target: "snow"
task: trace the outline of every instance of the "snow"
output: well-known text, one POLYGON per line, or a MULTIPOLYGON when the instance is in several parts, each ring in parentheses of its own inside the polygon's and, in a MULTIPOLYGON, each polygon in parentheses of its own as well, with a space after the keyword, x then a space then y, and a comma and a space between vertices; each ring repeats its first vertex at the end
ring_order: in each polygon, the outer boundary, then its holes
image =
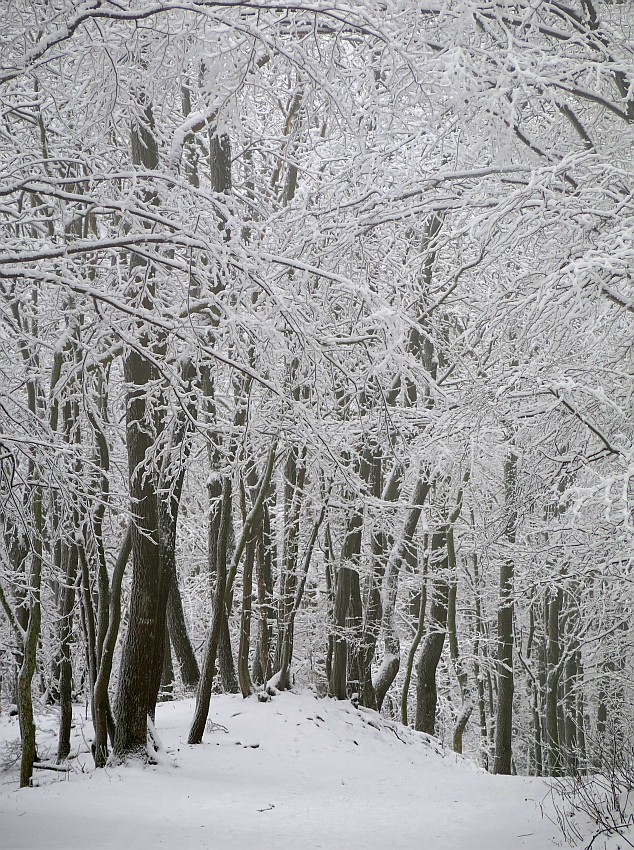
MULTIPOLYGON (((179 850, 284 850, 351 849, 378 850, 423 847, 427 850, 543 850, 563 844, 558 828, 541 810, 553 817, 549 788, 542 779, 491 776, 466 759, 442 749, 435 740, 385 720, 375 713, 304 692, 278 694, 269 703, 232 695, 214 696, 203 745, 191 746, 185 744, 194 701, 188 699, 159 705, 156 726, 166 752, 156 766, 130 766, 94 771, 88 750, 89 731, 77 714, 73 741, 75 757, 67 774, 36 770, 37 788, 18 790, 16 767, 0 774, 0 850, 145 850, 164 847, 179 850)), ((51 710, 38 720, 38 745, 41 757, 55 750, 57 718, 51 710)), ((0 759, 18 734, 17 718, 0 715, 0 759)))

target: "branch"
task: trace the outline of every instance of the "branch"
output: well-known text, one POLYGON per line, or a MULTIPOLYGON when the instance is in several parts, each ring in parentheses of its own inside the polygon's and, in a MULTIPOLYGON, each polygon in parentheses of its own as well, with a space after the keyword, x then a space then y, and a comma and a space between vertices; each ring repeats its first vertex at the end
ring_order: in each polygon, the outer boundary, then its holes
POLYGON ((569 403, 559 395, 558 391, 554 389, 550 389, 549 392, 572 414, 599 439, 605 446, 609 453, 619 456, 624 456, 622 451, 613 447, 603 434, 569 403))
POLYGON ((277 438, 275 438, 270 447, 267 460, 267 464, 259 485, 257 496, 251 510, 245 520, 241 535, 236 546, 229 571, 225 593, 225 602, 229 606, 232 599, 233 586, 242 554, 261 512, 265 497, 268 491, 274 467, 277 448, 277 438))

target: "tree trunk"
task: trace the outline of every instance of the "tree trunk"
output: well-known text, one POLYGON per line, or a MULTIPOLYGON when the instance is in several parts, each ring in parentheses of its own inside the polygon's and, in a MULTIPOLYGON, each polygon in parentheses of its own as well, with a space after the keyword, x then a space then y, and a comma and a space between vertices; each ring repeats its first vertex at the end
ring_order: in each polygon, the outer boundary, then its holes
POLYGON ((93 719, 95 734, 93 752, 96 768, 105 767, 108 756, 108 741, 109 725, 112 725, 111 738, 114 742, 114 724, 112 720, 108 692, 108 687, 111 673, 115 647, 120 625, 121 611, 121 585, 126 566, 130 556, 132 547, 132 524, 129 522, 113 572, 110 593, 109 618, 108 627, 102 648, 102 652, 93 695, 93 704, 94 710, 93 719))
MULTIPOLYGON (((299 538, 301 513, 304 496, 304 489, 306 477, 306 467, 305 463, 306 451, 305 446, 300 449, 292 445, 288 451, 286 462, 284 468, 284 520, 282 561, 280 579, 280 606, 278 634, 276 646, 275 672, 278 676, 278 686, 283 689, 290 686, 290 682, 286 680, 288 675, 288 667, 283 681, 279 675, 283 665, 283 658, 288 649, 284 644, 289 634, 289 623, 293 609, 298 577, 299 538)), ((298 363, 294 361, 290 371, 290 378, 293 383, 297 380, 298 363)), ((300 398, 300 387, 293 387, 293 397, 297 402, 300 398)))
POLYGON ((296 591, 292 609, 289 616, 282 645, 283 649, 278 681, 278 688, 290 688, 291 684, 290 673, 294 642, 294 628, 295 618, 301 604, 312 557, 320 528, 326 513, 329 491, 325 498, 318 516, 313 525, 310 537, 307 543, 303 561, 302 569, 296 591))
MULTIPOLYGON (((503 558, 500 567, 500 577, 498 611, 497 617, 498 631, 497 657, 498 667, 498 694, 495 731, 495 744, 494 773, 507 775, 511 773, 512 767, 513 701, 514 687, 513 662, 513 628, 514 606, 513 596, 514 578, 514 564, 512 555, 503 558)), ((517 519, 516 486, 517 470, 517 455, 511 450, 505 466, 506 503, 508 516, 507 521, 506 538, 509 544, 515 543, 517 519)))
MULTIPOLYGON (((148 389, 159 377, 151 359, 143 355, 154 347, 153 334, 143 322, 137 321, 138 344, 128 350, 124 363, 124 375, 127 385, 126 438, 132 518, 132 550, 133 568, 129 607, 129 623, 123 646, 116 705, 116 727, 114 755, 119 762, 131 757, 147 757, 147 716, 154 716, 157 667, 162 671, 166 609, 169 585, 161 563, 159 539, 159 505, 156 476, 147 466, 157 437, 156 428, 157 412, 151 404, 148 389)), ((142 116, 132 130, 132 157, 134 165, 151 170, 158 169, 159 157, 151 107, 145 103, 142 116)), ((153 267, 144 257, 134 254, 130 261, 131 295, 147 310, 154 310, 155 285, 153 267)), ((148 192, 144 202, 151 205, 156 204, 156 197, 148 192)))
POLYGON ((253 570, 255 557, 256 541, 253 539, 246 543, 245 560, 243 572, 242 604, 240 624, 240 637, 238 653, 238 679, 241 692, 244 698, 250 695, 255 691, 249 669, 249 659, 251 628, 251 616, 253 585, 253 570))
POLYGON ((263 507, 263 514, 262 523, 258 531, 256 550, 256 561, 258 608, 259 612, 257 646, 254 656, 252 672, 253 680, 258 684, 263 684, 270 678, 272 670, 271 663, 271 629, 270 621, 274 616, 272 563, 270 517, 266 502, 263 507))
POLYGON ((457 569, 453 530, 453 526, 448 530, 447 539, 447 547, 449 568, 452 574, 452 579, 449 590, 447 626, 450 654, 461 695, 461 707, 456 720, 453 732, 452 741, 453 750, 457 753, 462 753, 463 745, 463 735, 474 707, 469 685, 469 680, 459 650, 456 616, 457 586, 456 573, 457 569))
POLYGON ((429 628, 416 666, 417 672, 417 701, 415 727, 417 731, 421 731, 431 735, 435 735, 437 696, 436 673, 443 649, 447 627, 449 586, 447 578, 448 563, 447 548, 447 528, 445 527, 432 534, 431 549, 431 562, 434 574, 433 593, 430 609, 429 628))
MULTIPOLYGON (((381 587, 385 574, 386 562, 393 544, 393 536, 380 529, 373 532, 371 545, 372 567, 362 630, 362 638, 358 658, 360 701, 363 706, 376 710, 379 708, 372 678, 372 665, 380 632, 383 615, 383 608, 381 594, 381 587)), ((395 464, 384 487, 382 489, 382 456, 376 452, 372 459, 371 494, 385 502, 394 502, 399 498, 403 469, 400 463, 395 464)))
POLYGON ((329 694, 338 699, 345 699, 349 696, 347 690, 348 642, 346 631, 346 624, 353 578, 352 573, 357 572, 361 548, 363 517, 363 507, 351 507, 342 552, 341 561, 337 572, 333 616, 333 626, 334 630, 332 659, 329 682, 329 694))
POLYGON ((171 577, 171 583, 168 600, 167 611, 168 632, 178 664, 183 687, 187 690, 196 688, 200 677, 199 666, 188 633, 183 608, 181 595, 174 563, 174 569, 170 569, 171 577))
MULTIPOLYGON (((216 585, 214 590, 212 620, 207 639, 200 679, 197 691, 195 712, 188 738, 188 744, 201 744, 208 715, 220 637, 226 613, 225 595, 227 571, 226 567, 227 551, 230 523, 232 486, 230 477, 224 477, 222 485, 222 500, 217 540, 215 546, 216 585)), ((210 535, 215 530, 214 525, 210 519, 210 535)))
POLYGON ((384 654, 383 661, 374 681, 378 711, 381 709, 385 696, 397 676, 400 665, 400 644, 395 623, 395 615, 400 567, 407 553, 414 545, 414 537, 422 509, 430 489, 430 484, 423 476, 419 475, 412 501, 414 506, 409 511, 401 539, 391 553, 384 582, 383 603, 383 614, 384 654))
POLYGON ((560 587, 550 598, 548 606, 548 633, 547 656, 548 667, 546 685, 546 720, 548 751, 548 759, 549 775, 554 776, 561 776, 563 772, 563 759, 562 755, 558 716, 560 673, 560 644, 559 623, 560 613, 563 597, 563 592, 560 587))
POLYGON ((30 583, 30 606, 24 642, 22 663, 18 675, 18 711, 21 739, 20 787, 26 787, 30 785, 36 753, 36 739, 31 688, 36 666, 36 658, 38 642, 40 636, 41 618, 40 590, 41 586, 43 540, 42 493, 40 487, 36 485, 33 496, 33 513, 35 525, 30 583))
POLYGON ((427 587, 428 555, 425 543, 424 548, 425 552, 423 562, 421 584, 421 588, 418 601, 418 618, 416 631, 409 650, 406 665, 401 700, 401 721, 405 727, 409 724, 408 713, 408 708, 409 692, 415 657, 425 632, 425 620, 427 605, 427 587))
POLYGON ((474 661, 473 659, 474 678, 476 683, 477 693, 481 756, 483 766, 487 771, 489 768, 489 734, 487 718, 485 684, 480 665, 480 658, 482 651, 481 644, 484 634, 482 619, 480 585, 479 566, 477 553, 473 552, 473 565, 474 608, 475 620, 475 634, 473 650, 474 661))
POLYGON ((60 619, 59 692, 60 718, 58 739, 57 762, 60 763, 66 759, 70 752, 70 741, 72 722, 72 678, 71 645, 73 626, 73 614, 78 557, 77 548, 73 546, 67 547, 65 552, 66 568, 65 581, 61 596, 60 619))

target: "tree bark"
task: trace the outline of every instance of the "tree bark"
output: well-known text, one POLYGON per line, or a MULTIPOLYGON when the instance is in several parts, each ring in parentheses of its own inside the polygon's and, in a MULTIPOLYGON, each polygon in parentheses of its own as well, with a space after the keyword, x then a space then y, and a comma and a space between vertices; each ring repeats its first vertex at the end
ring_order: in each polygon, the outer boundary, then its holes
POLYGON ((292 609, 289 614, 282 643, 282 652, 281 665, 278 678, 278 688, 289 688, 291 684, 290 673, 294 643, 294 626, 296 616, 302 601, 313 552, 321 526, 325 517, 327 506, 328 493, 317 518, 313 525, 304 555, 302 569, 296 590, 292 609))
POLYGON ((176 571, 174 563, 174 569, 170 570, 171 576, 171 583, 168 600, 167 611, 168 632, 178 664, 183 687, 187 690, 196 689, 200 676, 199 666, 188 633, 176 571))
POLYGON ((459 652, 458 634, 456 619, 457 584, 456 573, 457 569, 453 531, 453 526, 448 530, 447 539, 448 562, 452 577, 449 589, 447 626, 450 654, 459 686, 461 698, 461 706, 454 727, 452 739, 452 746, 454 751, 461 754, 463 749, 463 736, 474 706, 469 685, 468 675, 459 652))
POLYGON ((558 720, 559 688, 561 675, 560 654, 560 632, 559 621, 563 595, 560 587, 556 592, 550 595, 548 607, 548 628, 547 661, 548 665, 546 685, 546 719, 549 775, 554 776, 561 776, 564 771, 558 720))
POLYGON ((24 642, 22 663, 18 675, 18 713, 21 737, 20 787, 26 787, 30 785, 36 753, 36 739, 31 688, 36 666, 36 655, 41 626, 41 611, 40 596, 42 569, 43 541, 42 491, 40 487, 36 485, 33 496, 33 513, 35 525, 29 595, 30 595, 30 605, 24 642))
MULTIPOLYGON (((151 359, 144 352, 153 350, 152 334, 142 322, 137 322, 138 342, 128 350, 124 363, 124 376, 128 386, 126 420, 126 440, 132 518, 132 551, 133 567, 129 609, 130 617, 123 648, 116 705, 116 726, 114 757, 119 762, 131 757, 147 758, 147 717, 154 715, 155 699, 156 658, 160 655, 160 667, 162 671, 165 612, 169 585, 161 564, 159 538, 159 510, 156 475, 147 467, 156 439, 156 415, 148 396, 148 388, 158 377, 151 359)), ((159 158, 151 108, 145 104, 142 119, 136 124, 132 134, 132 156, 134 164, 147 169, 158 169, 159 158)), ((133 255, 130 270, 134 294, 146 310, 153 310, 155 290, 153 268, 143 257, 133 255)), ((156 198, 149 193, 146 202, 153 205, 156 198)))
POLYGON ((332 659, 329 682, 329 695, 339 699, 348 698, 347 686, 348 640, 346 633, 346 623, 353 578, 352 573, 356 572, 360 559, 363 520, 363 507, 351 505, 342 552, 341 561, 337 572, 333 616, 333 626, 334 630, 332 659))
POLYGON ((449 587, 447 576, 448 566, 447 543, 447 528, 443 527, 432 535, 430 558, 434 573, 433 592, 430 609, 429 626, 416 667, 417 673, 417 697, 415 729, 431 735, 435 734, 437 694, 436 671, 443 649, 447 627, 449 587))
POLYGON ((400 644, 395 623, 395 614, 400 568, 408 549, 414 546, 414 536, 422 510, 430 489, 430 483, 420 473, 413 497, 413 505, 406 520, 402 538, 391 553, 384 582, 383 601, 383 613, 384 655, 382 664, 374 679, 374 685, 378 710, 380 710, 387 692, 396 678, 400 665, 400 644))
MULTIPOLYGON (((497 621, 498 627, 497 661, 498 669, 498 694, 496 715, 494 773, 509 775, 512 770, 513 702, 514 688, 513 658, 514 576, 514 564, 512 554, 503 558, 500 567, 499 595, 497 621)), ((507 517, 506 539, 510 545, 515 542, 517 519, 516 488, 517 472, 517 455, 511 449, 505 467, 505 478, 507 517)))
POLYGON ((201 744, 208 715, 220 637, 226 613, 225 595, 227 571, 226 564, 231 508, 232 485, 230 477, 224 477, 222 487, 222 500, 215 559, 216 567, 216 585, 214 590, 212 620, 207 639, 200 679, 197 691, 195 712, 188 738, 188 744, 201 744))
MULTIPOLYGON (((379 709, 372 676, 372 665, 381 628, 383 609, 381 594, 381 586, 385 575, 386 563, 393 541, 393 536, 382 529, 373 531, 371 547, 372 567, 363 622, 361 643, 358 655, 359 696, 361 705, 375 710, 379 709)), ((394 502, 399 498, 403 467, 399 462, 394 465, 384 487, 382 487, 382 457, 376 451, 372 459, 371 494, 385 502, 394 502)))
POLYGON ((59 691, 60 717, 58 739, 57 762, 60 763, 66 759, 70 752, 70 741, 72 722, 72 677, 71 644, 73 625, 73 614, 78 555, 76 546, 65 546, 66 574, 61 597, 60 614, 60 620, 59 691))
POLYGON ((110 592, 109 617, 108 627, 103 644, 99 668, 96 679, 93 697, 94 712, 93 717, 95 736, 93 747, 94 760, 97 768, 105 767, 108 756, 108 745, 109 723, 112 727, 110 736, 114 744, 114 721, 112 721, 108 694, 108 689, 121 616, 121 588, 123 576, 132 550, 132 523, 129 523, 114 567, 110 592))

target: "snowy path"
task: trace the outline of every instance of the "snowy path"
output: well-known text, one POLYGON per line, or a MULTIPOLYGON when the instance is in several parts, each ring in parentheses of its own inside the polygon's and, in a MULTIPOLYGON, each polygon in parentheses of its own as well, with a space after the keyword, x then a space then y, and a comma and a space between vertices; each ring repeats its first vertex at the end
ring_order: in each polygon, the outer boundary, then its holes
POLYGON ((166 847, 170 850, 315 850, 319 848, 357 850, 517 850, 547 850, 562 844, 556 827, 539 812, 548 790, 542 780, 491 776, 450 753, 442 754, 422 736, 400 728, 399 737, 369 712, 358 712, 351 705, 316 699, 310 694, 284 694, 265 704, 232 696, 214 697, 210 719, 227 728, 206 733, 204 745, 192 748, 183 743, 192 710, 191 701, 164 704, 158 709, 158 732, 179 766, 140 767, 92 772, 85 755, 86 774, 72 773, 68 780, 38 773, 46 787, 16 791, 15 776, 0 773, 0 850, 147 850, 166 847))

